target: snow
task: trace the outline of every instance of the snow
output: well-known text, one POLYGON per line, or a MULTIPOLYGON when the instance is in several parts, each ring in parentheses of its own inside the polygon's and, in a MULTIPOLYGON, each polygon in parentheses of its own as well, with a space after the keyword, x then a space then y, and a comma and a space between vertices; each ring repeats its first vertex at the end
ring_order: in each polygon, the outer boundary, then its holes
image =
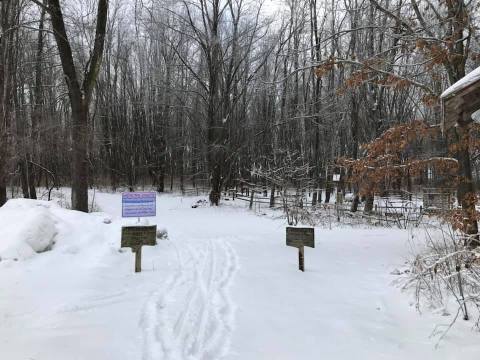
POLYGON ((480 81, 480 67, 479 67, 474 70, 448 88, 441 94, 441 98, 443 99, 447 98, 452 95, 479 81, 480 81))
POLYGON ((409 231, 389 228, 316 228, 316 248, 305 248, 305 273, 298 271, 297 249, 285 246, 285 221, 265 209, 266 216, 259 216, 248 210, 248 203, 230 200, 219 207, 192 207, 201 197, 158 196, 156 217, 142 223, 158 224, 159 230, 168 230, 168 239, 159 240, 156 247, 143 247, 143 272, 138 274, 133 273, 134 257, 129 249, 119 249, 121 225, 136 223, 136 219, 121 219, 121 195, 96 192, 96 200, 103 213, 85 214, 63 209, 51 203, 14 200, 0 210, 0 240, 15 229, 22 234, 32 224, 42 223, 33 234, 45 234, 38 229, 47 227, 56 233, 52 250, 18 261, 8 260, 0 261, 0 358, 12 360, 37 359, 55 360, 74 359, 105 360, 158 359, 181 360, 339 359, 459 359, 477 359, 480 348, 473 322, 459 322, 436 348, 438 336, 431 336, 435 324, 448 324, 453 318, 430 311, 420 314, 414 307, 412 294, 402 292, 395 284, 410 255, 409 231))
POLYGON ((477 123, 480 123, 480 109, 476 111, 471 115, 473 116, 471 116, 473 121, 477 123))
POLYGON ((55 223, 48 209, 55 204, 40 201, 20 200, 10 200, 4 207, 0 208, 0 227, 2 230, 2 234, 0 242, 0 260, 23 260, 50 249, 54 243, 56 232, 55 223))

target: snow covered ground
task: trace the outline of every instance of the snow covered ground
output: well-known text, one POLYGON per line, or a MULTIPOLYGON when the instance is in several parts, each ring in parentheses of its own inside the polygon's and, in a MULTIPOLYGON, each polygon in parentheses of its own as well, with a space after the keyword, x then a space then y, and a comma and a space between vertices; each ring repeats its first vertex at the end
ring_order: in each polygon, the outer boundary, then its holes
POLYGON ((220 208, 203 207, 190 208, 199 197, 159 196, 157 200, 157 217, 148 222, 167 228, 170 237, 154 247, 143 247, 143 273, 133 273, 134 258, 129 249, 120 250, 120 226, 135 222, 121 218, 121 194, 96 193, 96 198, 102 213, 85 214, 63 209, 53 203, 12 200, 0 212, 0 359, 17 360, 111 360, 170 360, 350 359, 477 359, 480 353, 479 334, 473 330, 474 323, 460 321, 437 347, 438 336, 431 336, 435 324, 447 324, 453 319, 430 312, 420 314, 416 311, 411 294, 402 293, 393 283, 397 278, 391 271, 404 268, 409 254, 408 232, 390 228, 350 228, 316 229, 316 249, 305 249, 306 273, 297 271, 297 249, 285 246, 285 221, 248 212, 245 202, 224 202, 220 208), (37 253, 54 243, 52 251, 37 253))

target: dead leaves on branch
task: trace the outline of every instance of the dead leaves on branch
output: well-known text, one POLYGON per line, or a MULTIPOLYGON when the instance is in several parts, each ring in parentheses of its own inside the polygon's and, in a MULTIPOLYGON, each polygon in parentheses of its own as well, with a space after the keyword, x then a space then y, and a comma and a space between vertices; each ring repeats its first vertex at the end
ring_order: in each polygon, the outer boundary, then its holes
POLYGON ((349 89, 353 89, 357 88, 363 84, 368 82, 379 86, 390 87, 394 89, 406 89, 416 84, 413 81, 405 77, 389 72, 385 70, 386 67, 385 60, 381 58, 376 58, 368 59, 360 63, 354 61, 331 58, 329 60, 314 69, 315 74, 319 79, 326 76, 336 69, 343 69, 345 65, 355 66, 359 67, 359 69, 352 71, 348 77, 344 80, 342 85, 336 91, 338 95, 344 95, 349 89))
MULTIPOLYGON (((348 59, 343 59, 332 57, 320 65, 316 66, 314 70, 315 75, 319 78, 325 77, 336 69, 342 70, 347 66, 351 66, 352 70, 344 81, 343 85, 337 89, 337 94, 342 95, 349 89, 356 88, 367 82, 380 86, 389 87, 396 89, 403 89, 415 86, 422 88, 428 93, 428 85, 417 82, 415 74, 408 74, 408 71, 402 74, 398 74, 392 71, 392 66, 385 57, 379 56, 376 56, 360 61, 354 58, 348 59)), ((431 79, 435 81, 443 81, 437 70, 444 66, 456 68, 465 64, 467 53, 459 53, 455 46, 458 41, 458 36, 451 35, 443 39, 430 39, 421 37, 415 40, 406 39, 404 45, 401 46, 402 51, 410 54, 415 52, 424 59, 417 64, 404 64, 405 69, 409 66, 422 68, 431 75, 431 79)), ((432 95, 426 95, 426 101, 423 102, 428 106, 432 106, 438 104, 438 98, 432 95)), ((469 56, 474 60, 480 57, 476 53, 472 52, 469 56)))
POLYGON ((441 99, 437 96, 431 94, 427 94, 422 97, 421 100, 424 105, 428 107, 433 107, 439 104, 440 100, 441 99))
MULTIPOLYGON (((459 176, 459 164, 456 158, 444 156, 425 156, 428 147, 441 136, 439 127, 433 127, 421 121, 416 121, 411 123, 398 125, 387 130, 379 137, 373 141, 361 147, 365 155, 359 159, 339 158, 338 164, 347 167, 348 181, 356 185, 359 189, 361 194, 371 194, 375 192, 381 192, 393 183, 400 184, 406 179, 424 176, 427 171, 433 171, 436 177, 442 180, 444 188, 455 188, 460 183, 465 183, 465 179, 459 176)), ((461 208, 443 211, 441 217, 456 229, 468 234, 475 223, 480 220, 480 214, 475 207, 478 202, 477 194, 467 192, 460 201, 461 208)), ((456 146, 450 146, 449 150, 454 153, 466 149, 471 153, 480 153, 480 125, 472 123, 456 146)))
POLYGON ((438 127, 432 127, 422 121, 416 121, 411 123, 394 126, 383 133, 380 137, 369 143, 361 146, 365 156, 357 160, 345 158, 338 159, 339 164, 349 169, 349 181, 356 183, 360 189, 368 187, 378 191, 385 187, 385 183, 389 181, 398 181, 410 177, 419 177, 428 169, 434 169, 436 174, 452 181, 451 187, 457 181, 458 167, 458 161, 450 157, 422 157, 419 153, 426 144, 440 136, 440 131, 438 127))
POLYGON ((472 233, 470 228, 473 222, 477 222, 480 221, 480 212, 476 210, 475 204, 477 204, 479 199, 477 195, 473 193, 468 193, 464 195, 462 203, 462 208, 457 208, 449 210, 439 214, 442 219, 451 225, 454 230, 458 230, 463 233, 468 234, 472 233))

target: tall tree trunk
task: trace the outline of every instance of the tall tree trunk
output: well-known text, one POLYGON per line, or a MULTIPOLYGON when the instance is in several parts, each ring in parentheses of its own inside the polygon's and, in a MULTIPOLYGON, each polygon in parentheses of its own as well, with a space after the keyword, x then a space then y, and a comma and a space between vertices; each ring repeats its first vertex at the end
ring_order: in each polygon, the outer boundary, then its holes
POLYGON ((16 25, 19 20, 19 4, 18 0, 0 2, 0 100, 0 197, 0 206, 3 206, 7 200, 8 166, 12 156, 11 149, 12 118, 13 108, 13 96, 14 92, 13 83, 15 67, 15 52, 18 47, 14 45, 17 30, 16 25))
POLYGON ((222 49, 220 43, 220 36, 219 32, 220 20, 220 1, 214 0, 212 5, 213 19, 210 28, 211 41, 208 58, 210 59, 208 63, 209 71, 208 116, 208 161, 210 176, 211 191, 209 196, 210 204, 219 206, 221 191, 224 179, 225 159, 225 132, 224 117, 228 114, 223 114, 224 104, 222 104, 222 49))
POLYGON ((88 114, 87 107, 80 99, 80 106, 72 104, 72 152, 73 150, 71 170, 72 182, 72 192, 71 196, 72 204, 72 209, 88 212, 88 135, 88 114))
POLYGON ((26 157, 27 161, 29 196, 32 199, 37 199, 36 189, 35 185, 36 179, 36 166, 33 164, 35 149, 39 142, 39 128, 42 122, 43 93, 42 88, 42 83, 43 75, 42 68, 43 52, 44 36, 43 32, 44 30, 45 8, 41 8, 41 12, 38 35, 35 62, 35 74, 34 97, 34 104, 31 117, 31 135, 29 148, 29 152, 26 157))
POLYGON ((4 205, 6 203, 7 199, 7 190, 6 185, 4 181, 1 181, 4 179, 0 179, 0 207, 4 205))
MULTIPOLYGON (((356 99, 356 94, 352 93, 351 98, 351 104, 352 108, 351 111, 351 122, 352 144, 352 158, 356 160, 358 157, 358 128, 359 122, 358 111, 359 111, 358 107, 358 103, 356 99)), ((354 197, 351 206, 351 211, 355 213, 358 209, 359 201, 360 200, 359 193, 358 179, 352 179, 353 185, 354 197)), ((348 176, 351 177, 351 172, 348 176)))
POLYGON ((72 167, 71 171, 72 181, 72 192, 71 197, 72 209, 88 213, 88 111, 101 63, 104 48, 109 0, 99 0, 98 3, 94 44, 82 84, 78 77, 72 49, 69 41, 59 0, 46 0, 48 4, 48 10, 50 14, 52 26, 60 57, 67 85, 72 113, 72 126, 71 130, 72 144, 72 167))

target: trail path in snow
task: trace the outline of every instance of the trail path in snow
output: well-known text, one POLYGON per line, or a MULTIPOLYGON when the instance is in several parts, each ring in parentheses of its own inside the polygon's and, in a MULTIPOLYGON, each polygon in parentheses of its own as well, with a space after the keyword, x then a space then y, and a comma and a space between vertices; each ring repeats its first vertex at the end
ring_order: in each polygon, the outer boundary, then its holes
POLYGON ((165 286, 151 296, 144 310, 141 326, 144 332, 143 360, 149 360, 163 359, 168 360, 186 359, 216 360, 227 352, 233 324, 233 306, 228 294, 228 289, 237 266, 234 252, 230 245, 223 239, 210 239, 202 242, 183 242, 181 246, 173 244, 177 257, 177 263, 175 272, 166 282, 165 286))

